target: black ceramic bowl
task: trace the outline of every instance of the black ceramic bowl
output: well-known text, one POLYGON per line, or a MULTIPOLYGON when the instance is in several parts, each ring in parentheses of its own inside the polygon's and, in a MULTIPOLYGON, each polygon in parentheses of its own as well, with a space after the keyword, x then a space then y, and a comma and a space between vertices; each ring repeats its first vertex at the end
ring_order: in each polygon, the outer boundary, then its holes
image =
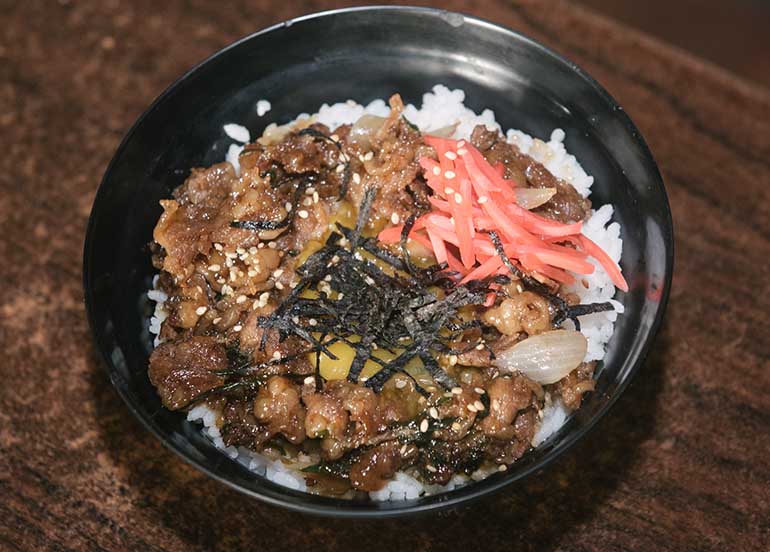
POLYGON ((644 359, 661 322, 671 280, 673 253, 671 216, 663 184, 647 146, 622 108, 583 70, 526 37, 478 19, 431 9, 375 7, 329 12, 295 19, 252 35, 214 55, 179 79, 154 102, 125 137, 107 170, 95 200, 85 241, 84 276, 86 303, 94 335, 114 385, 133 413, 170 449, 207 474, 257 499, 303 512, 354 517, 389 516, 443 508, 486 495, 514 483, 548 464, 587 432, 619 397, 644 359), (556 126, 566 130, 566 146, 595 178, 592 199, 596 205, 610 202, 623 229, 624 250, 621 264, 631 289, 620 298, 627 311, 619 319, 594 393, 555 435, 506 471, 448 493, 407 502, 350 502, 291 491, 260 478, 217 451, 183 415, 164 410, 147 376, 149 306, 145 298, 154 272, 147 247, 161 210, 158 203, 186 178, 190 168, 222 161, 228 142, 222 132, 223 123, 242 122, 255 137, 269 122, 286 123, 302 112, 314 112, 323 103, 353 98, 362 103, 400 91, 406 102, 420 102, 421 94, 437 83, 466 90, 466 104, 476 111, 492 107, 503 128, 518 128, 535 136, 547 137, 556 126), (263 97, 272 101, 272 110, 262 118, 255 113, 254 102, 263 97))

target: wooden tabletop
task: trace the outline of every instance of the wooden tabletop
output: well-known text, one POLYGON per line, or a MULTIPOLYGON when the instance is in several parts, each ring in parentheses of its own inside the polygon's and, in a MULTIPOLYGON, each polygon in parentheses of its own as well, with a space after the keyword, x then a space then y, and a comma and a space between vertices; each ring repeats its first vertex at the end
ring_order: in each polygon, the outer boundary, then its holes
POLYGON ((631 387, 593 433, 540 476, 463 510, 425 517, 379 522, 355 522, 312 518, 259 504, 207 478, 164 449, 131 415, 109 383, 90 338, 81 292, 81 253, 86 221, 98 182, 122 135, 157 94, 189 67, 239 37, 277 21, 334 6, 333 2, 246 0, 232 2, 51 0, 7 3, 0 16, 0 125, 4 154, 0 160, 0 280, 4 286, 0 308, 0 548, 11 550, 306 550, 556 549, 561 550, 769 550, 770 536, 770 92, 739 81, 716 68, 581 9, 562 2, 444 1, 442 7, 480 15, 529 35, 576 61, 598 79, 624 106, 646 137, 662 172, 670 197, 676 229, 676 271, 666 324, 649 359, 631 387))

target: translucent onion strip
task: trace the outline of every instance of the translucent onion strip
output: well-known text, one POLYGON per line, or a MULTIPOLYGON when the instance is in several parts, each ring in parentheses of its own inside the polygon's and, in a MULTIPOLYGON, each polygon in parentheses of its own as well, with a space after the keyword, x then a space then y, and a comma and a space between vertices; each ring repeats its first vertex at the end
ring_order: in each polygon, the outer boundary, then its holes
POLYGON ((509 372, 520 371, 525 375, 541 384, 551 384, 557 382, 579 366, 585 357, 587 349, 587 340, 580 332, 569 330, 554 330, 532 336, 497 354, 494 363, 500 369, 509 372))

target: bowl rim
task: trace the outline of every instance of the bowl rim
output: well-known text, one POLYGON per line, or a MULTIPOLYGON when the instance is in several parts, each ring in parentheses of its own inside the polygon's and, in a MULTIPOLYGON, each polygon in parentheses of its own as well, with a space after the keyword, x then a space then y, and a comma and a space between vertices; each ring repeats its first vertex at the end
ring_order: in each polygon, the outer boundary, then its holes
POLYGON ((99 184, 88 220, 83 250, 83 275, 84 301, 90 330, 104 363, 104 368, 113 386, 127 407, 146 429, 158 439, 164 447, 201 472, 228 487, 264 503, 311 515, 351 519, 388 518, 427 513, 468 504, 495 493, 549 466, 596 426, 625 391, 644 363, 662 325, 670 294, 674 265, 674 228, 670 204, 659 168, 646 141, 627 113, 600 83, 573 61, 520 32, 476 16, 436 8, 413 6, 369 5, 326 10, 300 16, 280 22, 245 36, 222 48, 190 68, 159 94, 129 128, 112 157, 99 184), (659 305, 648 335, 626 377, 618 383, 615 391, 588 421, 564 437, 558 446, 546 452, 539 461, 508 477, 470 484, 462 496, 453 496, 452 492, 435 495, 436 499, 421 503, 404 502, 385 509, 361 509, 352 501, 349 506, 340 506, 341 500, 336 500, 334 504, 311 504, 262 494, 216 473, 191 456, 181 447, 164 436, 125 391, 116 383, 117 374, 103 336, 96 328, 90 254, 94 239, 95 212, 116 164, 135 133, 150 113, 197 71, 215 59, 255 38, 297 23, 334 16, 361 12, 400 12, 444 18, 449 15, 461 15, 465 22, 515 39, 567 66, 588 84, 615 112, 626 131, 630 133, 640 148, 643 156, 652 169, 654 184, 662 194, 665 213, 665 222, 670 232, 663 236, 665 251, 665 268, 659 305))

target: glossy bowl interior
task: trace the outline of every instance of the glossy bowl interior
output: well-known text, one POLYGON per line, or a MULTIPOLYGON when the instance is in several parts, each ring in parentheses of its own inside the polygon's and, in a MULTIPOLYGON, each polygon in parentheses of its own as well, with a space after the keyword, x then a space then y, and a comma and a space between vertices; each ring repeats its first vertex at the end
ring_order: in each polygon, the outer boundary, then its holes
POLYGON ((670 210, 658 170, 641 136, 623 111, 605 91, 579 68, 529 39, 501 27, 462 15, 420 8, 362 8, 323 13, 286 22, 239 41, 191 70, 159 97, 128 133, 106 172, 94 202, 84 251, 84 281, 87 306, 95 338, 115 387, 136 416, 169 448, 209 475, 260 500, 305 512, 342 516, 385 516, 437 509, 476 498, 514 482, 543 467, 581 437, 616 400, 642 362, 661 321, 670 284, 673 252, 670 210), (354 98, 363 104, 399 91, 407 102, 420 102, 421 95, 437 83, 466 90, 466 105, 477 111, 492 107, 503 128, 516 128, 545 139, 556 126, 566 130, 566 145, 595 179, 592 198, 595 205, 613 203, 625 247, 621 264, 631 290, 620 298, 627 312, 620 317, 594 391, 560 431, 505 472, 448 493, 407 502, 350 502, 291 491, 258 477, 216 450, 182 414, 163 409, 145 371, 151 346, 147 320, 151 309, 145 295, 154 273, 147 247, 161 210, 158 203, 186 178, 190 168, 222 161, 230 141, 221 129, 229 121, 244 124, 255 138, 269 122, 286 123, 302 112, 314 113, 322 103, 354 98), (263 118, 256 115, 255 102, 263 98, 272 102, 272 108, 263 118))

